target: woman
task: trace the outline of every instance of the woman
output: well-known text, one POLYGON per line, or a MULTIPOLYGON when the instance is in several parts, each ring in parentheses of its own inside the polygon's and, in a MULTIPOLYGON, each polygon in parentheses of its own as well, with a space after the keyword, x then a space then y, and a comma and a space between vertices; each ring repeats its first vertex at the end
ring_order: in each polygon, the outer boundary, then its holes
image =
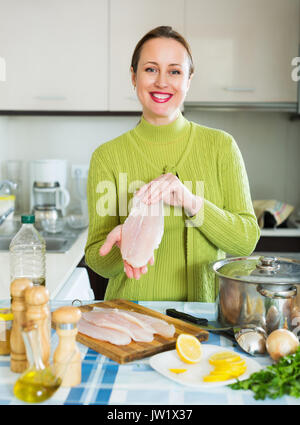
POLYGON ((122 298, 132 300, 165 300, 214 302, 218 292, 218 283, 210 266, 211 262, 225 257, 226 253, 237 256, 250 254, 254 249, 259 237, 259 229, 252 205, 247 175, 239 149, 231 136, 223 131, 198 125, 185 119, 179 111, 190 85, 193 74, 193 62, 189 46, 183 37, 171 28, 163 26, 150 31, 139 41, 133 54, 131 66, 132 82, 143 109, 141 120, 134 129, 97 148, 91 159, 88 182, 88 197, 90 224, 85 253, 87 263, 96 273, 110 279, 104 299, 122 298), (148 265, 135 269, 122 259, 120 251, 122 225, 128 215, 127 202, 138 188, 137 194, 148 204, 154 204, 162 198, 169 213, 165 215, 164 234, 160 245, 148 265))

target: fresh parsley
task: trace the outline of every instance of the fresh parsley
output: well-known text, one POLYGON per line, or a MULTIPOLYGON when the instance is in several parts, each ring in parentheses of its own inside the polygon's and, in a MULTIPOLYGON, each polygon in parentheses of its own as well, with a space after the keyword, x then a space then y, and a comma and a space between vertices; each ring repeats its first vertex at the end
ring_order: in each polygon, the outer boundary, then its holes
POLYGON ((235 390, 250 390, 254 392, 254 397, 256 400, 261 399, 263 400, 267 397, 274 399, 287 395, 299 398, 300 396, 300 345, 295 353, 281 358, 278 362, 250 375, 248 379, 236 382, 227 386, 235 390))

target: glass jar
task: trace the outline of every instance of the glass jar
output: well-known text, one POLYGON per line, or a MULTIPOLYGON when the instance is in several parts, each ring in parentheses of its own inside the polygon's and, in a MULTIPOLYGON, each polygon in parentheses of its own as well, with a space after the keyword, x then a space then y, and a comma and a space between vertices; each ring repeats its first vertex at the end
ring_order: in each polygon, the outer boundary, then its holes
POLYGON ((10 339, 12 324, 13 318, 13 314, 10 309, 6 308, 1 308, 0 311, 0 355, 9 355, 10 353, 10 339))

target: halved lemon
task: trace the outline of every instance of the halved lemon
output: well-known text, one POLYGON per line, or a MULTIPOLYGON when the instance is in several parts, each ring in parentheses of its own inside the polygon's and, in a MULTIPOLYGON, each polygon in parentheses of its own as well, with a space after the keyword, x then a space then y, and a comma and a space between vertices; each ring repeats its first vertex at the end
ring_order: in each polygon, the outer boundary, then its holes
POLYGON ((180 334, 177 339, 176 344, 176 350, 179 356, 183 362, 191 364, 197 363, 200 361, 202 354, 202 350, 200 341, 194 336, 190 334, 180 334))

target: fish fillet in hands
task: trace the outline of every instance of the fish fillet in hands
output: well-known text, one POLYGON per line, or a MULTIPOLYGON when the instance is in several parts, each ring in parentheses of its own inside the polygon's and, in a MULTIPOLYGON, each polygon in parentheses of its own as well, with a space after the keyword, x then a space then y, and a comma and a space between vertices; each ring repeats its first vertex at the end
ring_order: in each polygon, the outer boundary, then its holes
POLYGON ((98 326, 92 323, 87 321, 83 318, 81 318, 78 324, 78 332, 93 338, 106 341, 116 345, 128 345, 131 341, 131 337, 126 333, 119 331, 115 329, 98 326))
POLYGON ((129 335, 133 340, 137 341, 146 342, 150 342, 154 340, 153 332, 142 327, 124 317, 116 312, 112 311, 108 312, 102 312, 93 311, 87 312, 82 315, 83 319, 87 321, 92 323, 97 326, 114 329, 125 333, 129 335))
POLYGON ((129 214, 122 227, 121 253, 123 259, 127 261, 132 267, 141 267, 146 266, 154 253, 154 250, 158 248, 164 232, 164 225, 163 202, 161 199, 157 204, 146 205, 138 196, 134 196, 133 201, 133 206, 129 214))

